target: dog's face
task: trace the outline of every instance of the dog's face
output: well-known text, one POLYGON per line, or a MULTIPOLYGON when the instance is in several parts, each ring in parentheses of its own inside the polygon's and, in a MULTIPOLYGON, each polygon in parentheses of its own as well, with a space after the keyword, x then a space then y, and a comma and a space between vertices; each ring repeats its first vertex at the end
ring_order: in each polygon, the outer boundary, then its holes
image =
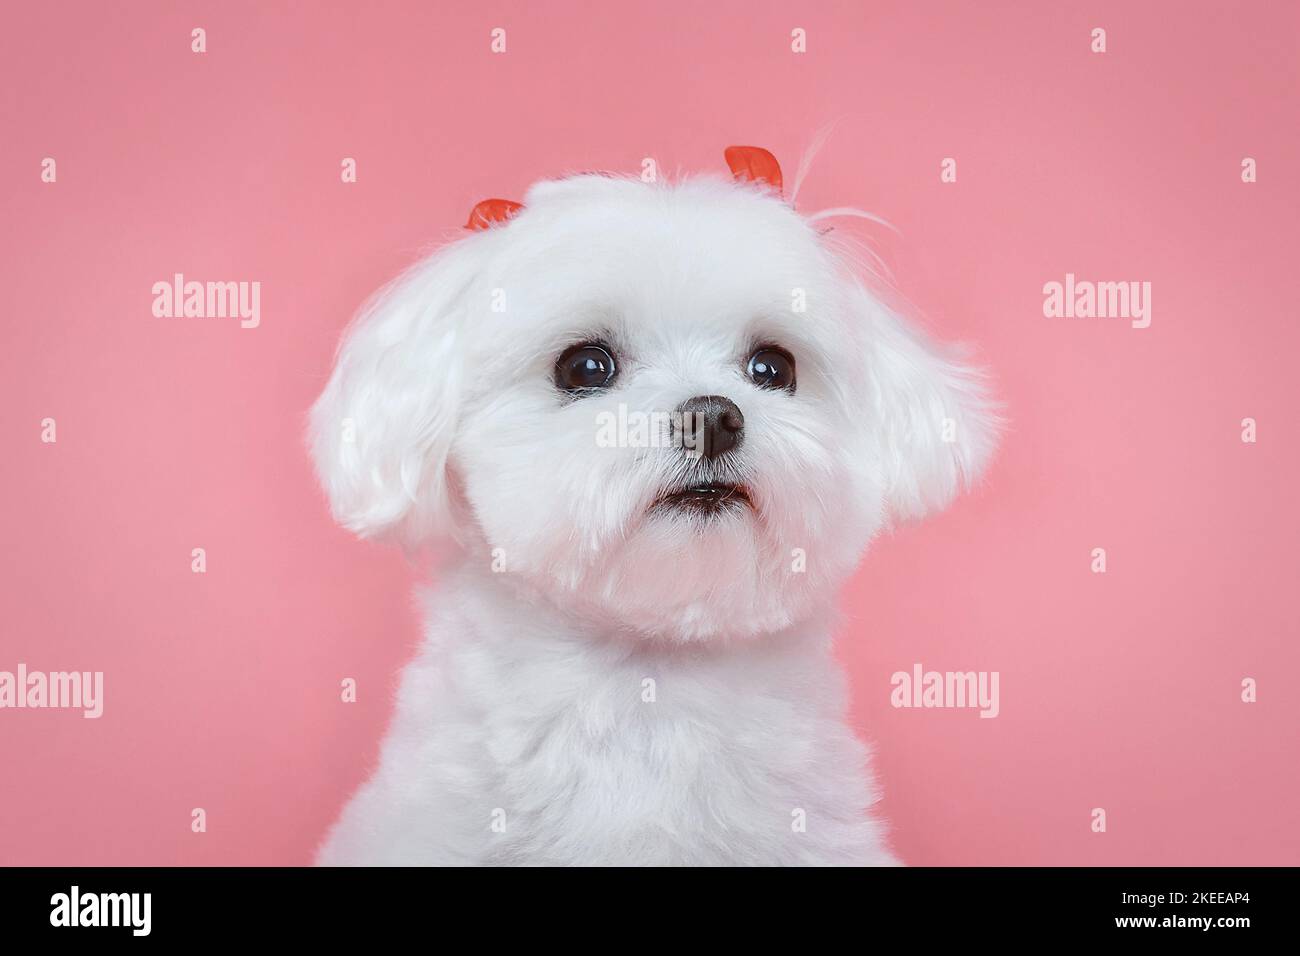
POLYGON ((313 439, 319 469, 338 520, 361 534, 395 533, 412 543, 454 536, 483 567, 578 616, 648 634, 687 639, 750 635, 779 630, 828 601, 873 535, 893 517, 912 517, 943 504, 980 468, 992 446, 992 422, 976 377, 923 342, 845 272, 812 226, 771 192, 719 180, 695 179, 668 186, 586 174, 535 186, 514 220, 463 239, 414 269, 364 311, 344 342, 332 380, 313 411, 313 439))

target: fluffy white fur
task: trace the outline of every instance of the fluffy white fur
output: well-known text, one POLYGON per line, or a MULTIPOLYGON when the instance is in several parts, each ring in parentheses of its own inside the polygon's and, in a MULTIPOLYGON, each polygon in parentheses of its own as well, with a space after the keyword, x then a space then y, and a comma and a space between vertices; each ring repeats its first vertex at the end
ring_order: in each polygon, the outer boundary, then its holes
POLYGON ((895 862, 869 809, 875 797, 865 750, 843 722, 844 682, 829 653, 835 593, 874 535, 896 518, 915 518, 943 506, 979 472, 993 448, 994 422, 977 374, 906 326, 845 268, 809 221, 764 189, 708 177, 655 185, 598 174, 535 184, 514 221, 465 237, 418 265, 365 308, 345 337, 332 379, 311 413, 314 456, 337 520, 360 535, 392 537, 412 547, 450 540, 459 556, 428 601, 426 640, 404 675, 379 768, 349 804, 319 854, 323 864, 883 864, 895 862), (696 460, 675 447, 600 448, 595 438, 599 411, 667 412, 696 395, 726 395, 744 411, 744 443, 730 459, 696 460), (576 401, 554 386, 553 365, 564 347, 599 337, 613 344, 622 367, 613 388, 576 401), (710 518, 651 510, 656 497, 688 476, 744 482, 755 506, 710 518), (773 341, 795 355, 797 391, 760 390, 744 374, 753 346, 773 341), (800 289, 807 311, 791 310, 800 289))

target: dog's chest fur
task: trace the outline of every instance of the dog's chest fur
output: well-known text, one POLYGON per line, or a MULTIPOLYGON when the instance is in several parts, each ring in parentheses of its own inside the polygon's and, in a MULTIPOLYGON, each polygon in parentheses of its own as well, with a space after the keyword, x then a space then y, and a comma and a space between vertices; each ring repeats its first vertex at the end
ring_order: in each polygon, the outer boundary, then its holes
POLYGON ((843 681, 831 659, 824 630, 794 633, 724 646, 668 646, 622 637, 574 633, 553 613, 522 602, 488 575, 463 568, 432 600, 425 643, 403 676, 396 712, 377 773, 355 796, 321 852, 322 864, 765 864, 894 862, 868 809, 873 798, 864 749, 842 722, 843 681))

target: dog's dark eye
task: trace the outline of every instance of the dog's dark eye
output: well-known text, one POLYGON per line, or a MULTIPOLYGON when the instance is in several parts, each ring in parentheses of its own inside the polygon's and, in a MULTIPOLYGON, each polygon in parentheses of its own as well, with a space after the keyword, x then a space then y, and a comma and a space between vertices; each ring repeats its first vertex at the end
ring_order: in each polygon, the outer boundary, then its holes
POLYGON ((617 369, 612 352, 601 344, 584 344, 567 349, 556 362, 555 379, 557 386, 565 391, 578 393, 608 387, 616 377, 617 369))
POLYGON ((761 348, 753 354, 748 363, 748 375, 755 384, 762 388, 794 390, 796 379, 794 357, 784 350, 770 346, 761 348))

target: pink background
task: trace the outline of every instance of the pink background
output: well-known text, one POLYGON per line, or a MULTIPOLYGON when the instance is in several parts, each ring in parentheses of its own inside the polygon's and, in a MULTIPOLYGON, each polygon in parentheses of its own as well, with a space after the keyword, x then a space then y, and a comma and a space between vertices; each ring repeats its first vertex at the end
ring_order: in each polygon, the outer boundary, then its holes
POLYGON ((395 550, 357 542, 331 524, 302 447, 303 413, 324 383, 338 334, 359 302, 491 194, 518 198, 533 179, 584 169, 720 170, 726 144, 767 145, 792 177, 801 151, 827 121, 840 121, 800 195, 801 209, 860 204, 896 223, 903 235, 843 224, 874 240, 937 335, 978 343, 1013 426, 985 486, 943 515, 878 543, 849 589, 840 646, 855 689, 853 720, 874 743, 896 847, 909 864, 1299 864, 1296 550, 1298 128, 1295 4, 703 2, 630 4, 240 3, 22 4, 1 37, 4 315, 0 373, 4 508, 0 668, 104 670, 105 715, 95 722, 68 711, 0 711, 0 863, 301 864, 376 756, 396 675, 420 633, 409 595, 418 574, 395 550), (890 708, 889 675, 912 667, 1001 672, 1001 715, 890 708), (193 279, 262 282, 262 326, 244 331, 235 320, 153 318, 151 286, 178 271, 193 279), (1069 272, 1086 279, 1151 281, 1154 321, 1044 319, 1042 285, 1069 272), (489 30, 507 28, 508 54, 489 53, 489 30), (1089 52, 1092 27, 1108 29, 1109 53, 1089 52), (193 26, 207 28, 208 53, 189 52, 193 26), (958 159, 958 183, 939 182, 942 158, 958 159), (357 678, 360 701, 340 703, 342 678, 357 678), (358 159, 359 183, 339 182, 345 156, 358 159), (1241 183, 1242 157, 1258 159, 1259 182, 1241 183), (808 53, 791 54, 791 28, 807 29, 808 53), (1089 571, 1093 547, 1108 549, 1108 573, 1089 571), (1240 441, 1242 418, 1258 419, 1258 444, 1240 441), (1108 833, 1090 832, 1091 808, 1107 809, 1108 833), (44 417, 57 418, 58 444, 40 443, 44 417), (208 833, 191 833, 191 808, 207 809, 208 833), (1240 702, 1245 676, 1259 681, 1259 702, 1240 702), (208 573, 190 572, 193 547, 207 549, 208 573), (57 184, 39 181, 45 156, 57 159, 57 184))

